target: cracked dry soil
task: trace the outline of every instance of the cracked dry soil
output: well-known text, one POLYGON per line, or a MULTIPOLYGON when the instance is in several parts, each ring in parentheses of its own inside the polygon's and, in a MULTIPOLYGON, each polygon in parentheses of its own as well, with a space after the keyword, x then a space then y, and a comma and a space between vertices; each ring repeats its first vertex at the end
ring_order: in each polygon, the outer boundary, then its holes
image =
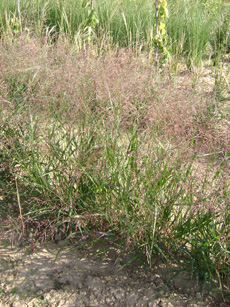
POLYGON ((0 305, 5 307, 41 306, 79 307, 88 306, 159 306, 163 307, 184 306, 230 306, 230 302, 219 301, 208 292, 202 295, 196 281, 190 279, 184 274, 180 274, 160 291, 170 277, 170 269, 160 265, 146 270, 132 262, 130 265, 124 266, 124 262, 130 259, 119 259, 116 249, 107 247, 107 252, 102 253, 102 249, 97 244, 81 248, 76 248, 66 245, 56 258, 61 246, 52 242, 47 243, 37 244, 32 255, 30 247, 23 247, 0 246, 0 305), (101 253, 96 253, 100 248, 101 253))

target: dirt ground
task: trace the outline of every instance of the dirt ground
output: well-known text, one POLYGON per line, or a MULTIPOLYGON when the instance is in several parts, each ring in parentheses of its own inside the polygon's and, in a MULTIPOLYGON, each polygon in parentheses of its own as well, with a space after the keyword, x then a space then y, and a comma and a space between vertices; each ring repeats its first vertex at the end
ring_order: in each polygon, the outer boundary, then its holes
POLYGON ((119 257, 119 250, 111 246, 103 246, 102 243, 79 248, 74 245, 66 245, 61 249, 62 241, 55 243, 52 241, 40 244, 36 243, 32 254, 31 246, 12 247, 1 241, 0 248, 0 306, 20 307, 27 306, 58 306, 62 307, 105 306, 148 306, 171 307, 175 306, 182 307, 189 306, 193 307, 200 306, 230 306, 230 300, 225 300, 213 293, 206 291, 201 295, 201 289, 195 280, 191 280, 186 274, 180 274, 166 285, 167 281, 175 274, 170 272, 170 268, 162 265, 156 265, 145 270, 134 262, 124 266, 130 260, 129 256, 119 257))

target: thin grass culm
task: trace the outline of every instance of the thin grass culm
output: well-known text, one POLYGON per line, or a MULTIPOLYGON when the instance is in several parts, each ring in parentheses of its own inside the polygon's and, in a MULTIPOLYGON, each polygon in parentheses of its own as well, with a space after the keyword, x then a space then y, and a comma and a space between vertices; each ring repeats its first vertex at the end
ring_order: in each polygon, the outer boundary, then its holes
POLYGON ((22 208, 21 203, 20 196, 18 188, 17 177, 15 180, 16 188, 17 198, 19 210, 19 214, 22 225, 23 233, 24 233, 25 226, 24 224, 22 212, 22 208))

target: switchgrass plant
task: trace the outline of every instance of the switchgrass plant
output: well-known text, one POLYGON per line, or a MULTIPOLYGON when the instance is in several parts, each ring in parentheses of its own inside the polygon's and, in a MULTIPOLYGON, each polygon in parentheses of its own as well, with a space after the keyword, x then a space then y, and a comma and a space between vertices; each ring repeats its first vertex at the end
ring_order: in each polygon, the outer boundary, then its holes
MULTIPOLYGON (((103 40, 105 36, 111 37, 114 45, 118 44, 122 46, 131 46, 134 44, 140 44, 146 41, 147 36, 149 37, 154 25, 153 12, 154 5, 149 1, 126 1, 120 0, 116 1, 106 0, 104 1, 93 1, 93 6, 97 13, 99 24, 95 30, 96 38, 96 43, 103 40)), ((83 5, 83 1, 58 1, 54 0, 44 1, 37 0, 32 2, 20 1, 20 7, 22 23, 22 27, 43 36, 48 32, 54 36, 54 40, 58 36, 67 35, 73 39, 78 35, 85 23, 88 17, 87 8, 83 5)), ((19 18, 17 10, 17 1, 2 1, 0 9, 0 27, 2 32, 7 31, 14 32, 14 22, 12 17, 19 18)))
POLYGON ((87 57, 73 45, 45 44, 34 38, 29 40, 22 35, 15 41, 3 41, 1 48, 0 92, 1 96, 0 121, 1 153, 1 214, 4 221, 15 226, 16 232, 32 232, 33 238, 38 239, 54 238, 56 234, 72 238, 76 235, 112 236, 118 244, 122 244, 128 250, 135 249, 137 255, 141 255, 150 266, 157 256, 166 261, 177 261, 180 271, 185 270, 202 281, 203 287, 209 280, 217 281, 220 286, 229 275, 229 235, 229 211, 229 132, 226 112, 221 114, 221 104, 216 104, 216 97, 212 91, 203 93, 196 90, 188 76, 177 82, 171 81, 168 75, 157 75, 155 69, 146 59, 134 57, 132 52, 122 51, 99 58, 87 57))
MULTIPOLYGON (((229 4, 227 1, 215 0, 206 0, 202 1, 194 0, 190 1, 184 0, 179 0, 175 1, 169 1, 168 5, 169 17, 166 24, 168 37, 168 43, 167 50, 177 57, 184 56, 187 60, 187 65, 191 68, 201 63, 202 58, 213 56, 216 62, 223 55, 221 54, 229 51, 230 35, 229 30, 229 4)), ((64 1, 52 0, 20 1, 20 17, 17 6, 17 1, 12 0, 8 1, 2 0, 0 6, 0 31, 13 37, 22 31, 27 31, 28 38, 35 34, 43 39, 53 42, 61 38, 66 37, 76 44, 81 49, 88 48, 84 40, 87 40, 86 29, 89 19, 89 15, 88 8, 83 5, 83 1, 76 1, 72 0, 64 1)), ((100 51, 108 49, 110 45, 124 47, 133 48, 138 52, 145 50, 151 54, 153 52, 155 32, 155 10, 154 1, 146 0, 116 0, 118 1, 106 0, 101 1, 93 0, 93 6, 98 21, 93 29, 91 45, 100 49, 100 51)))
POLYGON ((175 58, 181 58, 182 55, 186 60, 187 68, 192 69, 203 64, 203 60, 211 59, 214 66, 217 65, 219 61, 228 50, 230 41, 230 35, 229 30, 230 26, 229 22, 230 18, 229 13, 229 3, 218 1, 176 1, 175 3, 171 2, 169 9, 171 13, 171 16, 168 22, 168 34, 171 40, 172 55, 173 54, 175 58), (178 18, 179 15, 182 18, 178 18))

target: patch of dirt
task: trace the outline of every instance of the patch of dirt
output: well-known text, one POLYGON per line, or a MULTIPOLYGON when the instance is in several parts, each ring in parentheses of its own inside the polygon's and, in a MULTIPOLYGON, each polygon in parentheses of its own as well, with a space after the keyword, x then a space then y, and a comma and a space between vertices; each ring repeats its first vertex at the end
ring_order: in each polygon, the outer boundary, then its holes
POLYGON ((201 295, 200 288, 195 281, 190 279, 186 274, 180 274, 168 284, 166 284, 173 274, 167 267, 159 265, 147 270, 133 262, 129 265, 123 266, 130 260, 128 257, 120 259, 117 248, 106 246, 103 253, 102 243, 77 249, 76 246, 66 246, 60 251, 60 242, 56 243, 49 242, 36 245, 32 255, 30 247, 22 247, 0 246, 0 307, 45 306, 76 307, 116 306, 152 306, 171 307, 176 306, 181 307, 189 306, 193 307, 200 306, 229 306, 230 302, 220 302, 208 292, 201 295))

